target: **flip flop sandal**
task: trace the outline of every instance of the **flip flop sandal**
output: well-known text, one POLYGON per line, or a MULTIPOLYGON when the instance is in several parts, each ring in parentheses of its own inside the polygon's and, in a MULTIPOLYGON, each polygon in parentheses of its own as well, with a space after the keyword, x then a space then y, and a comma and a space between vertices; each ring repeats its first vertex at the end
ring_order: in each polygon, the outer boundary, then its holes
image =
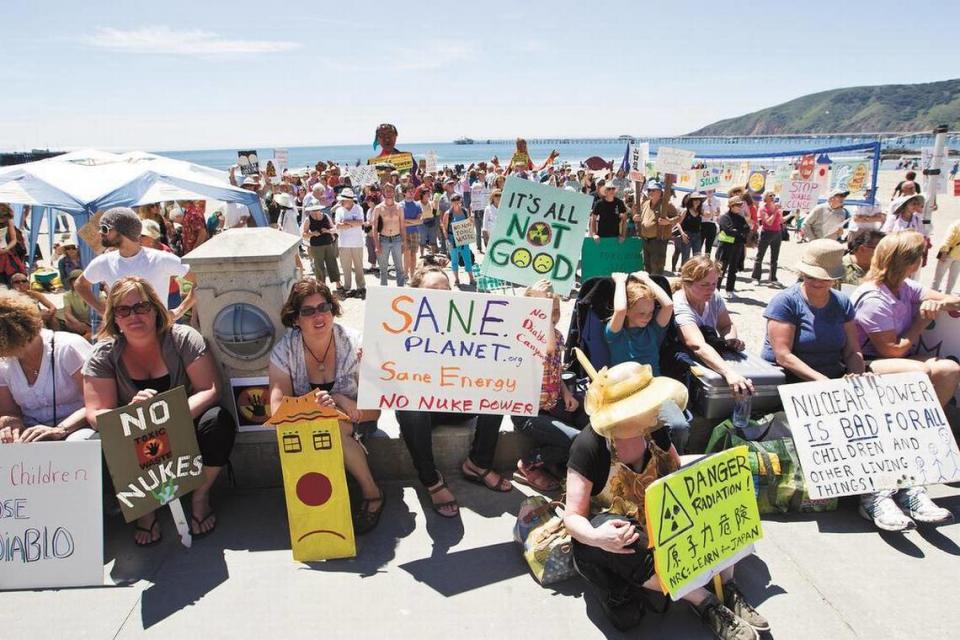
POLYGON ((359 510, 355 518, 355 533, 358 535, 363 535, 373 530, 377 525, 381 515, 385 507, 385 495, 381 489, 379 499, 368 499, 364 498, 360 503, 359 510), (368 509, 369 504, 379 501, 380 505, 379 509, 372 511, 368 509))
POLYGON ((155 513, 152 523, 149 527, 144 527, 137 525, 135 527, 135 531, 150 534, 150 541, 143 543, 138 542, 134 539, 136 545, 140 547, 147 547, 156 545, 162 541, 162 532, 160 532, 156 539, 153 539, 153 533, 155 528, 159 527, 158 515, 157 517, 155 513))
POLYGON ((513 480, 531 487, 540 492, 551 492, 556 491, 561 487, 560 483, 544 471, 536 469, 526 473, 518 469, 513 475, 513 480))
POLYGON ((481 485, 492 491, 505 493, 513 490, 512 486, 507 480, 507 485, 505 489, 503 482, 506 479, 500 476, 500 481, 496 486, 491 486, 486 483, 485 479, 492 471, 492 469, 486 469, 478 474, 469 471, 462 465, 461 470, 464 479, 470 482, 481 485))
MULTIPOLYGON (((439 503, 434 503, 431 498, 432 509, 439 515, 446 518, 455 518, 459 516, 459 505, 456 500, 447 501, 439 503), (452 506, 456 508, 455 512, 451 514, 442 512, 441 509, 452 506)), ((442 476, 438 471, 438 475, 440 478, 440 483, 432 488, 428 488, 428 493, 432 496, 441 491, 448 488, 442 476)))
MULTIPOLYGON (((212 510, 202 520, 191 514, 191 522, 195 525, 197 529, 201 529, 205 523, 215 516, 215 512, 212 510)), ((191 527, 191 535, 193 539, 201 539, 206 537, 213 533, 216 529, 217 523, 214 522, 213 527, 206 531, 194 532, 191 527)))

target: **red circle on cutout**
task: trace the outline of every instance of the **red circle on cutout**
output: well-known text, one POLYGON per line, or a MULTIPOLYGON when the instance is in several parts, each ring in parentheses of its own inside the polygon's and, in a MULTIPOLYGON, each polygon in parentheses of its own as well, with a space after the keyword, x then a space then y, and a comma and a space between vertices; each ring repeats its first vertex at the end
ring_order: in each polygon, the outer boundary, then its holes
POLYGON ((332 494, 332 486, 330 480, 323 474, 316 472, 310 472, 303 475, 298 481, 296 487, 296 493, 298 498, 307 506, 318 506, 322 505, 328 501, 332 494))

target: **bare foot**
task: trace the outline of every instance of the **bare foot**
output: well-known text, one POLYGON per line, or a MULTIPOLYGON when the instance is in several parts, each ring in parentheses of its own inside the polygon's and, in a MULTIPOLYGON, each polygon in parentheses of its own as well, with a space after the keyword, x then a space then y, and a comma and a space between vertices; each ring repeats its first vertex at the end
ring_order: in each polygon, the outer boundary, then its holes
POLYGON ((216 526, 216 516, 213 512, 209 498, 209 494, 199 494, 195 490, 192 499, 191 533, 194 535, 201 535, 211 532, 216 526))
POLYGON ((158 542, 161 537, 160 528, 157 514, 154 512, 137 519, 134 537, 135 543, 139 546, 146 546, 158 542))

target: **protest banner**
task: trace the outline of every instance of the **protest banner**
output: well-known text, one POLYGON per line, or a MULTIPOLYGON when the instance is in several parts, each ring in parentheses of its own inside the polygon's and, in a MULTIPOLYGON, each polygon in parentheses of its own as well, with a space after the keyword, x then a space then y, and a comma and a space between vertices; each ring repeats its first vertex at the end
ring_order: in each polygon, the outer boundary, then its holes
POLYGON ((393 165, 394 169, 401 173, 407 173, 414 169, 414 159, 412 154, 408 152, 402 152, 389 155, 371 157, 367 160, 368 165, 375 165, 384 163, 393 165))
POLYGON ((426 154, 425 159, 425 164, 424 168, 426 173, 436 173, 438 169, 437 166, 437 154, 431 151, 426 154))
POLYGON ((97 419, 104 454, 121 510, 126 521, 131 522, 167 504, 179 506, 178 498, 201 486, 203 465, 185 390, 182 386, 157 395, 146 401, 131 404, 101 415, 97 419))
POLYGON ((960 453, 929 378, 923 373, 904 373, 802 383, 782 386, 778 388, 791 429, 808 491, 812 498, 827 498, 876 492, 960 480, 960 453))
POLYGON ((849 192, 852 199, 862 197, 864 189, 871 187, 871 164, 869 159, 864 160, 847 160, 835 161, 831 164, 830 183, 830 190, 837 189, 849 192))
POLYGON ((349 494, 345 475, 339 419, 349 421, 348 417, 337 412, 335 408, 318 406, 314 392, 296 398, 284 397, 276 412, 267 422, 276 428, 293 558, 297 561, 306 562, 337 558, 348 558, 357 555, 351 515, 349 494))
POLYGON ((701 459, 651 483, 645 493, 646 530, 653 553, 656 571, 666 592, 676 601, 697 587, 705 586, 712 577, 753 552, 753 544, 762 538, 763 534, 747 447, 741 445, 701 459))
POLYGON ((655 160, 655 169, 662 174, 673 174, 680 175, 690 170, 694 161, 695 153, 692 151, 667 147, 658 147, 655 160))
POLYGON ((716 190, 720 187, 721 177, 719 168, 709 168, 697 169, 696 174, 697 181, 696 190, 703 192, 710 190, 716 190))
POLYGON ((633 181, 640 181, 644 180, 647 174, 647 165, 649 161, 649 143, 631 143, 630 148, 630 169, 628 178, 633 181))
POLYGON ((766 173, 763 171, 752 171, 747 179, 747 188, 749 192, 756 194, 764 193, 766 182, 766 173))
POLYGON ((77 234, 82 240, 84 240, 94 253, 98 255, 104 251, 99 231, 100 221, 104 212, 100 211, 93 216, 83 225, 78 229, 77 234))
POLYGON ((583 282, 592 277, 607 276, 614 272, 632 273, 643 269, 642 239, 634 236, 627 236, 622 243, 618 238, 600 238, 598 242, 591 238, 584 238, 582 245, 582 252, 581 277, 583 282))
POLYGON ((558 294, 566 296, 574 284, 576 268, 592 205, 592 198, 588 195, 533 182, 511 175, 506 180, 496 221, 482 269, 485 276, 525 285, 530 285, 543 278, 550 280, 558 294))
POLYGON ((370 165, 359 165, 349 167, 347 172, 352 184, 354 188, 366 186, 372 184, 378 183, 379 180, 375 166, 370 165))
POLYGON ((91 440, 76 442, 39 442, 24 444, 5 444, 0 447, 0 562, 0 589, 60 588, 103 584, 103 528, 100 442, 91 440))
POLYGON ((360 365, 358 407, 362 409, 391 409, 522 415, 537 415, 542 373, 553 302, 547 298, 505 296, 444 290, 375 288, 369 290, 364 325, 364 353, 360 365))
POLYGON ((259 163, 256 150, 246 150, 244 151, 238 151, 238 164, 243 176, 259 175, 259 163))
POLYGON ((819 186, 817 182, 798 180, 791 180, 782 184, 782 190, 780 194, 780 205, 783 210, 788 211, 808 210, 816 206, 818 198, 819 186))
POLYGON ((231 378, 230 382, 239 432, 265 430, 265 424, 270 416, 269 388, 268 379, 265 375, 260 377, 245 377, 231 378))
POLYGON ((476 242, 476 228, 473 220, 469 218, 463 220, 452 222, 450 226, 457 247, 472 244, 476 242))

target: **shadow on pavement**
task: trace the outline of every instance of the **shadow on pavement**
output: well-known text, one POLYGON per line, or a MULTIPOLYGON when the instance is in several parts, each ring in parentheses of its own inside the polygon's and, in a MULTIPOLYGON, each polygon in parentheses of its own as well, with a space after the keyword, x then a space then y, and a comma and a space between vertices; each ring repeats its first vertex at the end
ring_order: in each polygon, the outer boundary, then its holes
POLYGON ((413 576, 417 581, 425 584, 446 597, 450 597, 517 577, 527 572, 527 567, 520 555, 516 544, 512 540, 502 543, 426 558, 399 565, 399 567, 413 576))

